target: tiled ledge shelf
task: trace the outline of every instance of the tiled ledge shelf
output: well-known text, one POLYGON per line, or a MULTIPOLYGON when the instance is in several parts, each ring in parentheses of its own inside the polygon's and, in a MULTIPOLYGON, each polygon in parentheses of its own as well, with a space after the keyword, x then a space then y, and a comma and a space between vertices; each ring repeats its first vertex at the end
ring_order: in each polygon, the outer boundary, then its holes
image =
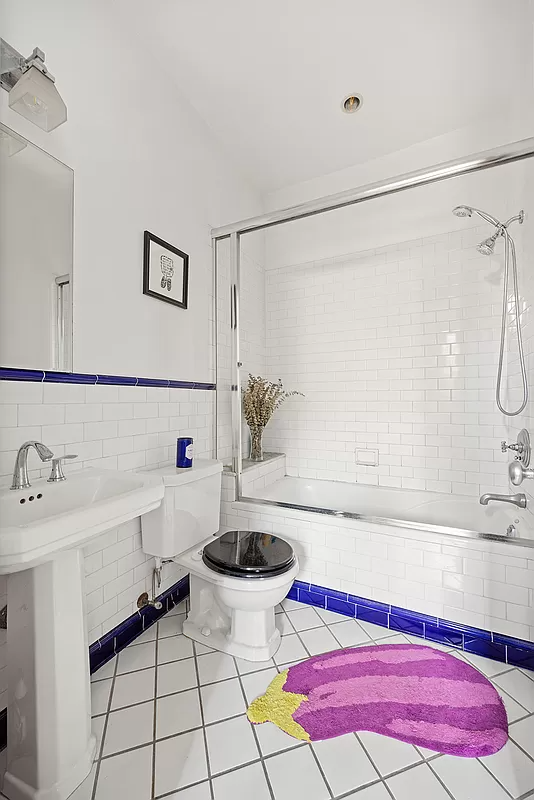
MULTIPOLYGON (((280 453, 271 453, 265 452, 262 461, 253 461, 247 458, 242 459, 242 471, 254 469, 258 470, 277 459, 284 459, 286 454, 280 453)), ((223 469, 225 473, 235 475, 232 465, 225 465, 223 469)))
POLYGON ((215 390, 216 384, 210 383, 164 379, 123 376, 90 374, 70 372, 46 371, 0 367, 0 380, 40 382, 51 383, 115 385, 120 386, 163 387, 169 388, 211 390, 215 390))
POLYGON ((408 634, 481 656, 534 671, 534 643, 452 622, 427 615, 307 583, 295 581, 287 597, 303 603, 328 610, 387 628, 393 631, 408 634))

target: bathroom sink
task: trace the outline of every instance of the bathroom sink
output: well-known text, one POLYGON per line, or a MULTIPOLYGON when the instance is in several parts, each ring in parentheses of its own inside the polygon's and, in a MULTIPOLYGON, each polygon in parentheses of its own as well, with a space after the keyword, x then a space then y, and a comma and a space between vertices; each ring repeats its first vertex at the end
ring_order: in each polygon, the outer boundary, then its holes
POLYGON ((90 468, 68 473, 65 481, 50 484, 45 478, 34 481, 28 489, 0 489, 0 574, 7 574, 7 598, 9 623, 7 761, 2 788, 3 795, 10 800, 66 800, 92 770, 96 741, 91 732, 91 714, 83 547, 92 538, 122 523, 156 509, 162 501, 164 490, 162 477, 90 468))
POLYGON ((82 547, 90 538, 131 519, 158 507, 163 497, 164 487, 161 478, 144 474, 128 473, 92 468, 69 473, 66 480, 58 483, 48 483, 46 478, 35 480, 29 489, 14 490, 0 489, 0 575, 30 568, 49 560, 56 551, 82 547))

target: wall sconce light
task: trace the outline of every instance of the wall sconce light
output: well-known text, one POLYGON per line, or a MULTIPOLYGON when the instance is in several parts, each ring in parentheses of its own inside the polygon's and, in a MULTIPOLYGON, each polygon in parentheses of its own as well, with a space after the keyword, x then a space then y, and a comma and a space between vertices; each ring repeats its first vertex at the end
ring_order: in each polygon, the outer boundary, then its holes
POLYGON ((9 92, 8 106, 47 132, 52 131, 67 120, 67 108, 55 85, 55 79, 45 65, 45 54, 37 47, 29 57, 25 58, 8 43, 0 38, 0 86, 9 92))

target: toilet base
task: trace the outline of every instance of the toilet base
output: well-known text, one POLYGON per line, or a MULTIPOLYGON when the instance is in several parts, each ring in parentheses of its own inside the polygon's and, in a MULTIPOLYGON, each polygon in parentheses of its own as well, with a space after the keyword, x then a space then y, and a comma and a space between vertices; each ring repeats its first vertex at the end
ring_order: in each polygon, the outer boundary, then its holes
POLYGON ((263 646, 253 646, 234 641, 229 636, 230 632, 228 628, 210 629, 210 635, 203 634, 201 629, 188 617, 183 624, 183 633, 189 638, 199 643, 218 651, 226 653, 235 657, 254 662, 269 661, 277 651, 281 642, 280 632, 276 629, 270 641, 263 646))
POLYGON ((277 585, 273 595, 269 582, 263 582, 262 591, 258 591, 260 582, 256 581, 251 592, 251 582, 237 579, 219 579, 216 584, 193 572, 190 575, 190 611, 183 625, 183 633, 193 640, 219 651, 253 662, 268 661, 278 650, 281 640, 280 633, 275 625, 274 607, 288 592, 283 579, 274 579, 277 585))

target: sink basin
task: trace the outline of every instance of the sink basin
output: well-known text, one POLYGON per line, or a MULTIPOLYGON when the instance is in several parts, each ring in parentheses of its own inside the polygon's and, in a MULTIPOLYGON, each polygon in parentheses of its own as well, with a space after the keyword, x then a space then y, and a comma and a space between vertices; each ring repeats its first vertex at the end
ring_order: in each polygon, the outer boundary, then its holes
POLYGON ((30 488, 12 491, 8 488, 0 490, 0 574, 7 574, 8 618, 7 660, 8 704, 7 764, 2 791, 7 800, 66 800, 88 775, 93 765, 95 738, 91 731, 89 664, 85 609, 83 546, 100 533, 157 508, 163 499, 164 487, 161 476, 112 471, 90 468, 70 473, 64 482, 50 483, 45 479, 34 481, 30 488))
POLYGON ((58 483, 48 483, 45 478, 33 482, 31 488, 12 491, 8 488, 0 490, 0 575, 32 567, 47 560, 58 550, 81 547, 93 536, 158 507, 162 500, 164 488, 161 478, 144 474, 127 473, 92 468, 69 473, 66 480, 58 483))

